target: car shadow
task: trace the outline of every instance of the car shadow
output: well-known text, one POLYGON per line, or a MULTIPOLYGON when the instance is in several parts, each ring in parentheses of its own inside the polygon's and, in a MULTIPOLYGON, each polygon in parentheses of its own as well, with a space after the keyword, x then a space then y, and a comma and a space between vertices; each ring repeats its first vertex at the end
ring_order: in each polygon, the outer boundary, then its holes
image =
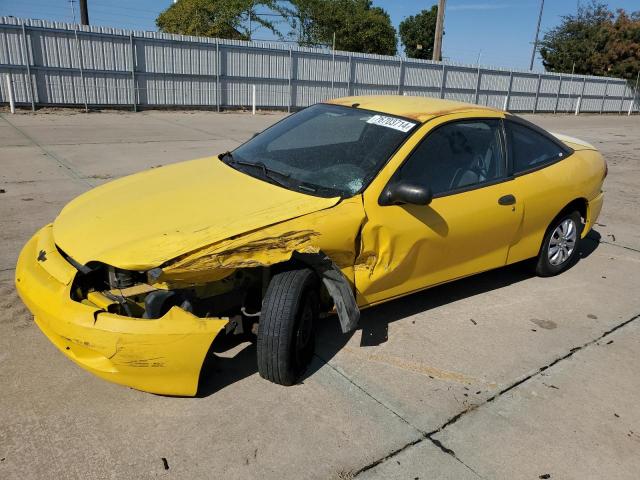
POLYGON ((256 336, 251 334, 233 335, 223 335, 217 336, 208 351, 201 369, 197 397, 206 397, 257 372, 256 347, 256 336), (240 349, 235 355, 231 356, 221 354, 236 349, 240 349))
MULTIPOLYGON (((532 261, 528 260, 445 284, 425 290, 363 310, 357 330, 342 334, 337 316, 332 314, 323 319, 315 326, 316 344, 316 356, 302 378, 301 383, 314 374, 334 357, 349 341, 358 329, 361 333, 360 347, 364 348, 384 344, 388 339, 388 328, 391 323, 461 300, 519 283, 534 276, 532 261)), ((201 371, 200 382, 197 397, 206 397, 257 372, 255 335, 222 335, 214 341, 207 355, 201 371), (232 357, 218 354, 239 348, 242 344, 246 344, 232 357)), ((576 262, 588 257, 598 248, 601 236, 597 231, 592 230, 581 243, 576 262)))

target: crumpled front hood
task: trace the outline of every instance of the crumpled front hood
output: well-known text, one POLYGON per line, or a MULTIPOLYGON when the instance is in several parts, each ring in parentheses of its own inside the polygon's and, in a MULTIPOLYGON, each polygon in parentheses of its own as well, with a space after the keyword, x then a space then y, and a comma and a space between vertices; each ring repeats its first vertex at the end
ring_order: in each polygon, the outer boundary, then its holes
POLYGON ((173 258, 209 244, 333 206, 339 202, 338 198, 322 198, 291 191, 255 178, 231 168, 215 156, 176 164, 147 171, 107 183, 76 198, 65 207, 54 222, 53 235, 57 246, 75 260, 83 264, 96 261, 129 270, 144 270, 156 267, 173 258))

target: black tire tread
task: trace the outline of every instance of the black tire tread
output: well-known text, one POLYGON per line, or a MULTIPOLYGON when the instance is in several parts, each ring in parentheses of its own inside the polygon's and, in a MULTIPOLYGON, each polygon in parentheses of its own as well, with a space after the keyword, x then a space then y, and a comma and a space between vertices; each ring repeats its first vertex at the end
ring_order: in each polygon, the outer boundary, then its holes
POLYGON ((295 322, 303 292, 315 283, 315 273, 308 269, 283 271, 273 276, 265 294, 258 330, 257 358, 259 372, 262 377, 280 385, 293 385, 296 381, 296 374, 292 364, 291 353, 295 322))

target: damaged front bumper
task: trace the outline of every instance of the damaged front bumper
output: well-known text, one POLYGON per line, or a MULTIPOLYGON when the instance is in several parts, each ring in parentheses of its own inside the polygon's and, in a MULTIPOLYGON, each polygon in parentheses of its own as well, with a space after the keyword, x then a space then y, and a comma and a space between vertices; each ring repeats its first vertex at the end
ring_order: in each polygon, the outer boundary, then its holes
POLYGON ((22 249, 16 268, 16 288, 24 303, 33 314, 37 325, 58 349, 81 367, 106 380, 148 392, 170 395, 193 396, 197 391, 200 371, 206 355, 214 339, 230 321, 226 318, 200 318, 174 306, 160 319, 141 319, 117 315, 71 299, 70 288, 77 271, 58 251, 53 240, 51 224, 37 232, 22 249))

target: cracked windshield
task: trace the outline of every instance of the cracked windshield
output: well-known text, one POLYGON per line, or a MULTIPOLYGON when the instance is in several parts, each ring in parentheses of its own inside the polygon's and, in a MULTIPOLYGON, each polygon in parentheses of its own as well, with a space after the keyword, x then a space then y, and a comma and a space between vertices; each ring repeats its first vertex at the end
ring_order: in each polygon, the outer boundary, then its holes
POLYGON ((301 111, 280 122, 230 153, 221 156, 222 160, 239 170, 287 188, 315 195, 350 197, 362 191, 417 124, 413 121, 356 108, 319 104, 301 111))

